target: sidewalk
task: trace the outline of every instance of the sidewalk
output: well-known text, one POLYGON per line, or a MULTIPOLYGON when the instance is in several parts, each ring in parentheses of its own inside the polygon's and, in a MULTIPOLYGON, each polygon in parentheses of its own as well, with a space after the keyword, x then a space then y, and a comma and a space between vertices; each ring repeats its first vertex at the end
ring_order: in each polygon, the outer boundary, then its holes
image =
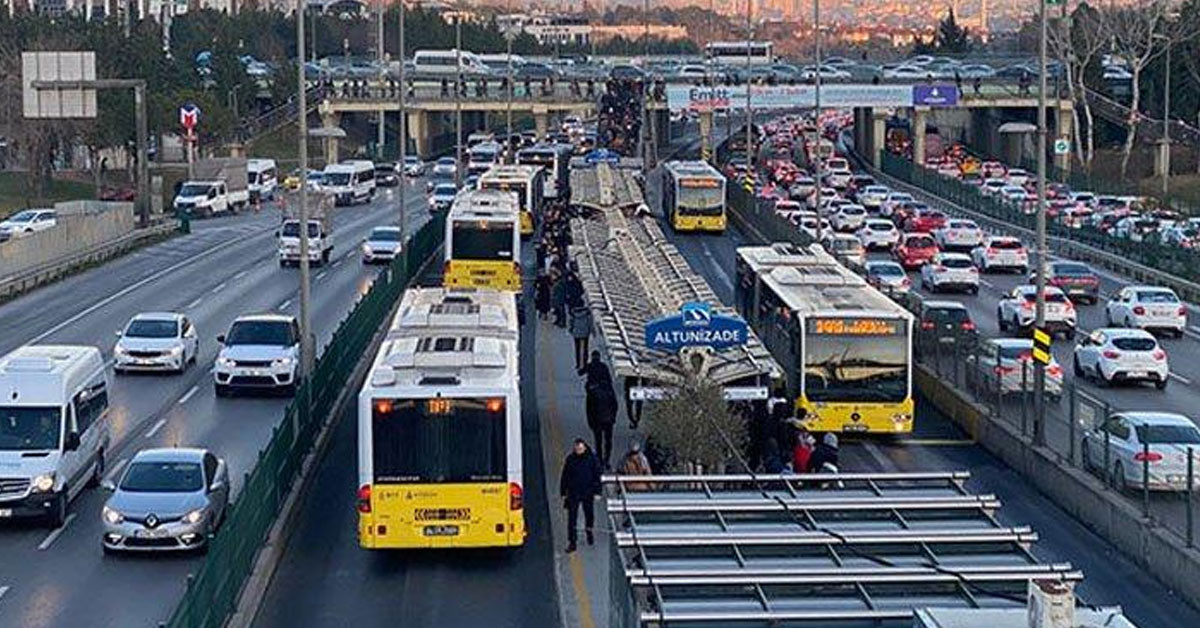
MULTIPOLYGON (((594 446, 592 434, 586 423, 583 381, 575 372, 572 339, 566 329, 556 327, 549 321, 538 321, 535 314, 528 319, 526 324, 538 325, 536 349, 538 403, 541 420, 547 496, 550 501, 550 518, 552 523, 554 556, 563 626, 567 628, 608 628, 609 544, 611 540, 603 497, 598 498, 596 506, 596 545, 588 546, 581 531, 578 551, 569 555, 564 552, 567 536, 565 511, 558 496, 559 477, 565 457, 574 438, 583 438, 594 446)), ((633 436, 624 412, 618 412, 613 437, 613 453, 610 462, 616 469, 633 436)))

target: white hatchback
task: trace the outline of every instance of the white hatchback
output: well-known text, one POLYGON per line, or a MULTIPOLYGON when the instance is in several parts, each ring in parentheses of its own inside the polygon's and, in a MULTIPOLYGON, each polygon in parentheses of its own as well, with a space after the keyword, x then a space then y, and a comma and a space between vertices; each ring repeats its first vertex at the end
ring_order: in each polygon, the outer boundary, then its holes
MULTIPOLYGON (((1188 449, 1193 448, 1193 466, 1200 466, 1200 432, 1189 417, 1169 412, 1141 411, 1116 413, 1103 420, 1084 434, 1081 451, 1082 465, 1085 469, 1099 472, 1112 479, 1119 491, 1142 489, 1144 477, 1146 489, 1159 491, 1181 491, 1189 489, 1187 479, 1188 449), (1147 469, 1149 473, 1143 477, 1143 469, 1147 469), (1106 461, 1110 469, 1103 468, 1106 461)), ((1191 487, 1194 491, 1200 483, 1200 476, 1196 476, 1191 487)))
POLYGON ((937 253, 931 261, 923 266, 921 270, 921 282, 923 287, 931 292, 939 292, 949 290, 958 290, 967 292, 971 294, 977 294, 979 290, 979 274, 970 257, 960 253, 937 253))
MULTIPOLYGON (((1026 332, 1032 328, 1035 322, 1037 288, 1032 285, 1016 286, 1008 295, 999 300, 997 308, 997 319, 1001 331, 1026 332)), ((1077 326, 1077 314, 1073 304, 1059 288, 1051 286, 1045 286, 1045 318, 1044 327, 1048 333, 1061 333, 1068 338, 1073 337, 1077 326)))
POLYGON ((934 231, 934 235, 939 247, 944 250, 962 249, 969 250, 981 245, 983 241, 983 233, 979 226, 973 220, 963 219, 950 219, 945 226, 934 231))
POLYGON ((898 243, 900 238, 900 232, 892 221, 886 219, 872 218, 865 221, 857 233, 859 239, 866 249, 890 249, 898 243))
POLYGON ((832 223, 837 230, 845 232, 855 231, 862 227, 867 217, 866 209, 860 205, 850 203, 839 206, 837 213, 832 217, 832 223))
POLYGON ((1139 382, 1144 381, 1153 383, 1161 390, 1166 388, 1169 375, 1168 357, 1153 335, 1143 330, 1112 328, 1104 328, 1095 331, 1082 339, 1074 350, 1074 372, 1077 377, 1091 376, 1107 386, 1118 382, 1139 382))
POLYGON ((1028 271, 1029 265, 1028 252, 1020 240, 1010 237, 991 237, 984 244, 972 250, 972 259, 981 272, 988 272, 1001 269, 1013 270, 1022 274, 1028 271))
POLYGON ((1177 337, 1181 337, 1187 324, 1187 309, 1172 289, 1163 287, 1135 285, 1124 287, 1109 300, 1106 306, 1106 318, 1110 326, 1132 327, 1147 330, 1167 330, 1177 337))

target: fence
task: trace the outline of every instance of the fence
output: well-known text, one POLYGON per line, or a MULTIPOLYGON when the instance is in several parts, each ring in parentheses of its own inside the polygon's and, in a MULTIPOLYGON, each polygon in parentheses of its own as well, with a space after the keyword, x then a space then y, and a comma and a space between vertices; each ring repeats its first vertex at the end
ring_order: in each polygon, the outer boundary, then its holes
MULTIPOLYGON (((1131 239, 1115 237, 1091 226, 1070 227, 1053 220, 1047 220, 1047 232, 1049 236, 1072 241, 1192 282, 1200 281, 1200 252, 1149 240, 1139 242, 1131 239)), ((921 188, 936 196, 1004 223, 1028 230, 1036 230, 1036 215, 1027 213, 997 198, 984 196, 979 188, 945 176, 885 151, 882 155, 881 164, 884 173, 904 182, 921 188)))
POLYGON ((743 189, 740 181, 730 180, 726 188, 726 205, 732 219, 769 242, 787 242, 803 246, 810 245, 814 241, 807 233, 787 219, 775 213, 773 207, 769 204, 760 203, 754 196, 743 189))
POLYGON ((168 622, 160 625, 172 628, 219 628, 235 609, 239 593, 249 575, 257 553, 297 476, 302 462, 328 419, 336 398, 348 383, 357 363, 394 304, 425 261, 439 249, 444 236, 444 216, 437 216, 410 238, 405 254, 380 273, 368 291, 341 322, 318 359, 310 376, 302 382, 265 448, 261 450, 253 469, 245 475, 243 486, 218 534, 211 540, 206 558, 197 574, 188 576, 186 593, 168 622))
POLYGON ((1053 363, 1048 369, 1043 419, 1036 416, 1033 361, 1026 355, 1015 359, 1000 359, 989 341, 972 330, 937 328, 918 330, 914 342, 915 357, 938 377, 983 408, 993 421, 1003 421, 1018 429, 1026 446, 1040 441, 1057 456, 1059 466, 1078 468, 1098 476, 1109 490, 1132 501, 1144 517, 1179 535, 1179 543, 1193 548, 1195 506, 1192 491, 1182 489, 1187 486, 1197 487, 1194 464, 1200 445, 1178 452, 1168 452, 1165 459, 1145 445, 1132 445, 1131 428, 1107 421, 1121 409, 1089 393, 1082 374, 1071 365, 1076 377, 1067 382, 1061 366, 1053 363))

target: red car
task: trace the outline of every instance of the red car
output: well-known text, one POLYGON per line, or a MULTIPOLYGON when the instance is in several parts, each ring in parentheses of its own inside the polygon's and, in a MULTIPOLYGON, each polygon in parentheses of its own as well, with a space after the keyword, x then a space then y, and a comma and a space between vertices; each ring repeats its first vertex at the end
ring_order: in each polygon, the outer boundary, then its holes
POLYGON ((893 256, 907 271, 919 268, 931 260, 939 251, 934 239, 929 233, 905 233, 893 251, 893 256))
POLYGON ((905 231, 912 232, 929 233, 945 226, 947 222, 947 216, 939 210, 923 210, 918 212, 907 220, 905 224, 905 231))

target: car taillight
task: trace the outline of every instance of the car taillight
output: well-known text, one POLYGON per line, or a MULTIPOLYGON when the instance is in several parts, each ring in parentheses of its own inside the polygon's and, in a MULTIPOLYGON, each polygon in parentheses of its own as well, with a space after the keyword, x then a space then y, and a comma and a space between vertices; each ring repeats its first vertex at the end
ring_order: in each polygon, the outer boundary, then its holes
POLYGON ((998 375, 1002 375, 1014 372, 1017 368, 1013 366, 1007 366, 999 365, 994 368, 994 372, 998 375))
POLYGON ((1141 306, 1135 306, 1132 311, 1136 315, 1144 315, 1146 312, 1145 308, 1141 306))
POLYGON ((942 265, 936 265, 934 269, 935 272, 943 272, 947 269, 942 265))
POLYGON ((904 277, 900 282, 901 286, 905 287, 909 287, 911 286, 911 282, 908 277, 904 277))
POLYGON ((1166 357, 1165 352, 1160 349, 1156 350, 1152 353, 1153 358, 1157 361, 1163 361, 1166 357))
POLYGON ((1103 352, 1103 356, 1108 359, 1116 359, 1120 357, 1120 353, 1118 351, 1110 350, 1106 350, 1103 352))
POLYGON ((367 484, 360 487, 357 492, 356 507, 358 512, 366 514, 371 513, 372 509, 371 504, 371 485, 367 484))
POLYGON ((931 321, 922 321, 921 325, 921 329, 926 330, 931 330, 935 328, 935 323, 931 321))
POLYGON ((1047 366, 1046 371, 1049 375, 1056 376, 1060 376, 1062 371, 1060 366, 1056 364, 1051 365, 1047 366))
POLYGON ((515 482, 509 484, 509 498, 510 496, 509 506, 510 510, 521 510, 523 507, 523 489, 521 485, 515 482))
POLYGON ((962 330, 967 331, 972 331, 976 329, 975 324, 971 321, 963 321, 960 326, 962 330))
POLYGON ((1062 304, 1064 309, 1068 312, 1074 311, 1074 303, 1068 300, 1062 304))
POLYGON ((1162 454, 1152 451, 1147 452, 1138 452, 1133 457, 1134 461, 1141 462, 1157 462, 1162 460, 1163 458, 1162 454))
POLYGON ((1034 307, 1034 303, 1028 301, 1024 301, 1021 306, 1023 310, 1032 310, 1034 307))
POLYGON ((1181 316, 1186 316, 1187 312, 1187 308, 1183 306, 1181 306, 1178 310, 1178 315, 1181 316))
POLYGON ((995 257, 998 253, 998 252, 994 250, 988 249, 986 252, 986 256, 989 257, 995 257))

